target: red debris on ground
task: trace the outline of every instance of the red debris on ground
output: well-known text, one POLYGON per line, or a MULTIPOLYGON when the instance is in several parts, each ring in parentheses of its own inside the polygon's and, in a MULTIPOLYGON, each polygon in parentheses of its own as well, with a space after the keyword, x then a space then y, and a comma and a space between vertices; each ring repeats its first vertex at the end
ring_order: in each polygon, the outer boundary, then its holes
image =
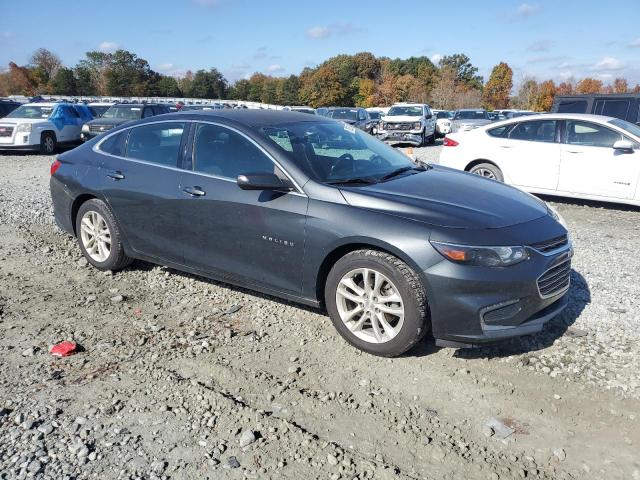
POLYGON ((51 347, 50 352, 53 356, 62 357, 72 355, 76 353, 77 347, 75 343, 68 341, 63 341, 51 347))

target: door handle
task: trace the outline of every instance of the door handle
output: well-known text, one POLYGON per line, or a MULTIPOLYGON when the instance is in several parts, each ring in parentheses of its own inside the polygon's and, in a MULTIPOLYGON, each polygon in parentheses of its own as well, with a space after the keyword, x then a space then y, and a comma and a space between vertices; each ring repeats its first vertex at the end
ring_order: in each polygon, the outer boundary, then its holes
POLYGON ((201 187, 195 186, 191 187, 186 187, 182 190, 186 193, 194 197, 197 197, 206 195, 206 192, 201 189, 201 187))
POLYGON ((107 177, 112 179, 113 180, 121 180, 125 178, 124 174, 121 173, 123 172, 117 171, 110 171, 107 173, 107 177))
POLYGON ((508 145, 500 145, 499 144, 500 148, 509 149, 513 147, 509 145, 508 145))

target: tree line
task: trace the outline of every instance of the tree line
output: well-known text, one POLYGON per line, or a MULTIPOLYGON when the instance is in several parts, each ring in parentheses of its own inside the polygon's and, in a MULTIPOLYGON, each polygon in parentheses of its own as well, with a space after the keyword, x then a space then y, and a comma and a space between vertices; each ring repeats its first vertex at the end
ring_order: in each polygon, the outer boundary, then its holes
POLYGON ((188 71, 180 78, 155 72, 146 60, 131 52, 121 49, 111 53, 90 50, 74 67, 66 67, 55 53, 41 47, 33 53, 28 64, 20 66, 11 61, 6 71, 0 74, 0 95, 17 94, 30 96, 51 94, 93 96, 153 96, 232 99, 284 105, 302 104, 317 107, 337 105, 369 107, 384 106, 403 101, 429 103, 433 108, 451 109, 482 106, 489 109, 519 108, 537 111, 550 111, 555 96, 578 93, 640 93, 640 84, 632 88, 624 78, 617 78, 609 85, 595 78, 569 79, 557 84, 551 80, 539 82, 533 78, 525 78, 513 96, 513 71, 507 63, 501 62, 493 68, 486 83, 468 56, 460 53, 442 57, 437 63, 424 56, 401 59, 375 56, 368 51, 352 55, 342 54, 330 58, 314 68, 305 68, 300 74, 281 77, 255 73, 247 79, 242 79, 231 84, 217 68, 188 71))

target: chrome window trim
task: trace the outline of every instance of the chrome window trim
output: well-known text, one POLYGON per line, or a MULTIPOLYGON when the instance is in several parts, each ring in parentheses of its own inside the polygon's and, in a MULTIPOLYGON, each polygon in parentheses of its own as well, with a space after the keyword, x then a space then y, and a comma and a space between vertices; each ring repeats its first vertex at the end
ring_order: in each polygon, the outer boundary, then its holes
MULTIPOLYGON (((270 154, 261 146, 247 135, 235 128, 218 122, 202 120, 194 120, 190 119, 186 120, 166 120, 161 120, 128 127, 129 130, 135 128, 152 124, 165 123, 180 123, 191 124, 204 123, 211 124, 232 130, 247 139, 253 144, 275 164, 287 177, 292 183, 297 190, 285 193, 301 196, 308 197, 299 185, 274 157, 270 154)), ((123 129, 115 132, 109 132, 91 148, 96 153, 107 156, 137 163, 159 167, 180 172, 184 172, 234 183, 237 183, 237 180, 212 174, 168 166, 143 160, 115 155, 111 154, 100 149, 101 144, 110 137, 118 134, 127 129, 123 129)))

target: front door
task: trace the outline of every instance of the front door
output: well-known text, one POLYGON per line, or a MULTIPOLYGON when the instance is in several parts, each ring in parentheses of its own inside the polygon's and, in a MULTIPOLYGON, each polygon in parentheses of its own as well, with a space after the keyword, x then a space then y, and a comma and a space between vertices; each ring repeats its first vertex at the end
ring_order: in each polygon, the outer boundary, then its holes
POLYGON ((308 199, 302 192, 246 191, 239 188, 236 182, 237 176, 244 173, 268 172, 285 175, 265 152, 240 132, 215 124, 201 123, 195 125, 190 168, 180 173, 179 186, 182 196, 179 203, 182 225, 182 240, 185 264, 204 271, 294 294, 300 294, 302 290, 302 265, 304 257, 306 219, 308 199))
POLYGON ((623 139, 623 134, 599 124, 583 121, 567 120, 566 125, 565 142, 562 147, 559 190, 564 192, 621 199, 630 199, 634 197, 640 174, 640 153, 637 149, 631 152, 613 149, 613 144, 617 141, 623 139))

